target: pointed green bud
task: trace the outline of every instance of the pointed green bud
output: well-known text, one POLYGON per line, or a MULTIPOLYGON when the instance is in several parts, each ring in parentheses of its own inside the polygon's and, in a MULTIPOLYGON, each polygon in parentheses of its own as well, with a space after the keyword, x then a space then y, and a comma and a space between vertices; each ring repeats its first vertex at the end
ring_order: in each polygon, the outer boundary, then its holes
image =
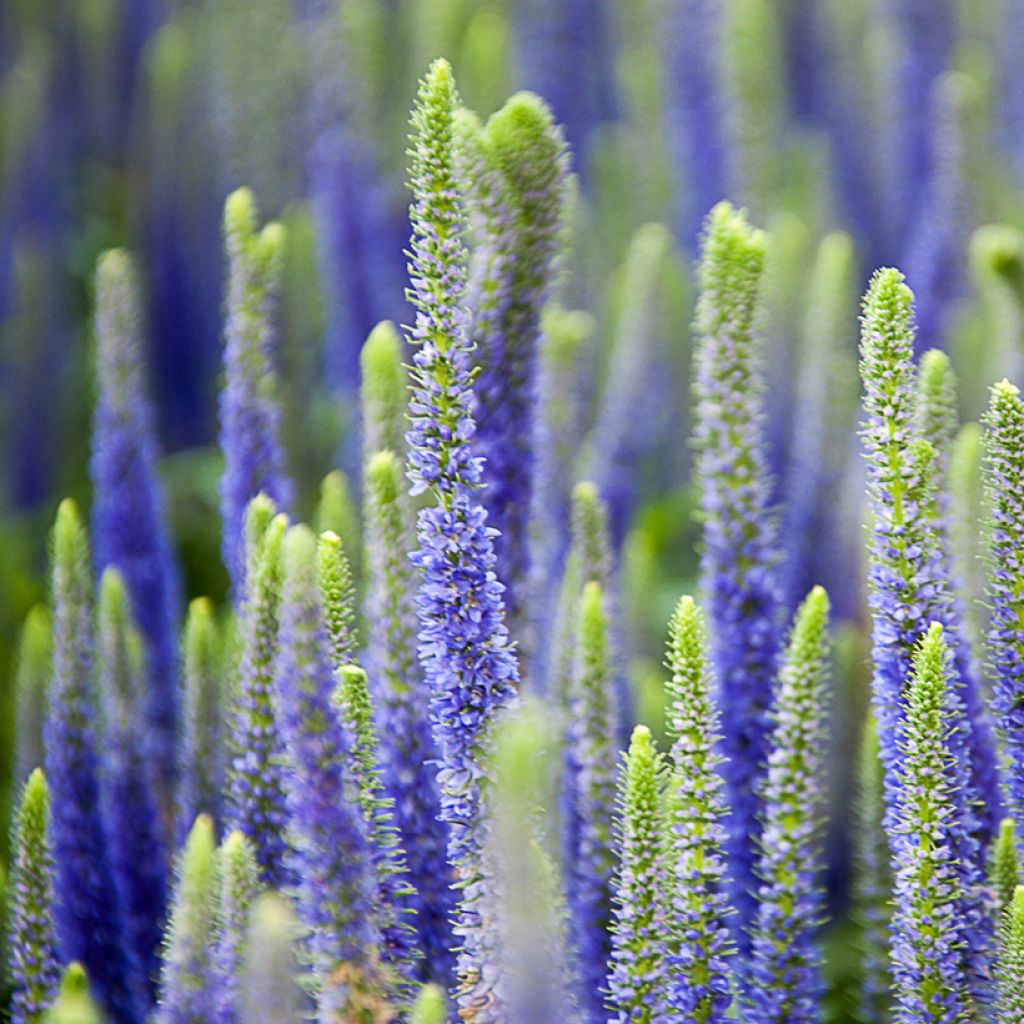
POLYGON ((377 738, 374 726, 372 705, 365 671, 355 664, 343 664, 337 669, 338 685, 336 696, 342 710, 343 717, 353 741, 352 758, 358 769, 360 788, 360 797, 368 823, 372 824, 375 815, 379 785, 379 772, 377 764, 377 738))
POLYGON ((381 321, 371 331, 361 351, 363 430, 364 452, 368 455, 383 450, 389 450, 400 456, 404 449, 404 436, 406 423, 407 381, 402 356, 404 345, 398 330, 391 321, 381 321))
POLYGON ((317 569, 324 622, 330 644, 332 668, 337 671, 343 666, 353 661, 358 644, 355 623, 355 595, 351 571, 340 537, 332 531, 326 531, 320 535, 317 545, 317 569))
POLYGON ((46 703, 52 666, 52 625, 49 613, 45 606, 41 605, 32 608, 24 623, 18 655, 16 682, 16 718, 15 733, 17 749, 17 780, 24 781, 33 769, 43 765, 43 724, 46 712, 46 703))
POLYGON ((57 998, 46 1018, 47 1024, 103 1024, 103 1019, 98 1008, 91 995, 87 974, 79 962, 72 962, 64 972, 57 998))
POLYGON ((59 964, 54 917, 54 864, 49 832, 50 822, 49 792, 42 770, 36 767, 32 772, 24 788, 14 827, 14 861, 9 905, 10 917, 8 937, 9 973, 13 983, 12 1019, 23 1024, 39 1024, 52 1001, 59 981, 59 964))
POLYGON ((219 817, 224 768, 221 738, 223 733, 224 689, 221 672, 221 647, 214 608, 209 598, 199 597, 190 602, 183 635, 184 695, 182 718, 181 762, 179 766, 178 819, 181 834, 184 835, 198 814, 204 813, 219 817))
POLYGON ((957 381, 948 356, 941 350, 931 349, 921 356, 918 375, 917 415, 922 436, 932 444, 940 455, 947 455, 958 428, 957 395, 957 381))
POLYGON ((205 1006, 207 1014, 218 989, 213 953, 218 903, 217 859, 213 820, 207 815, 202 814, 197 817, 178 861, 177 878, 172 901, 164 955, 160 991, 161 1018, 169 1022, 203 1019, 198 1008, 205 1006))
POLYGON ((428 984, 422 988, 415 1002, 410 1014, 410 1024, 445 1024, 447 1017, 447 1005, 443 989, 437 984, 428 984))
POLYGON ((1018 1024, 1024 1020, 1024 886, 1018 886, 1005 913, 1000 934, 999 952, 996 969, 998 989, 997 1014, 996 1018, 997 1024, 1018 1024))
POLYGON ((246 510, 244 537, 247 580, 256 571, 261 555, 264 537, 271 522, 277 513, 277 509, 273 500, 261 491, 249 503, 246 510))
POLYGON ((252 846, 241 831, 233 830, 224 840, 218 852, 218 872, 220 879, 220 902, 217 919, 216 962, 222 985, 219 994, 224 1019, 238 1021, 243 1020, 240 1010, 239 974, 245 955, 251 910, 260 890, 259 869, 252 846))
POLYGON ((997 908, 1000 913, 1009 906, 1016 889, 1022 882, 1021 865, 1016 845, 1015 824, 1013 819, 1007 818, 1002 820, 999 831, 993 842, 989 862, 988 882, 995 895, 997 908))
POLYGON ((345 554, 348 560, 353 579, 357 581, 361 579, 362 553, 362 531, 357 506, 348 477, 340 469, 327 474, 322 483, 315 521, 317 531, 321 533, 331 531, 343 540, 345 554))

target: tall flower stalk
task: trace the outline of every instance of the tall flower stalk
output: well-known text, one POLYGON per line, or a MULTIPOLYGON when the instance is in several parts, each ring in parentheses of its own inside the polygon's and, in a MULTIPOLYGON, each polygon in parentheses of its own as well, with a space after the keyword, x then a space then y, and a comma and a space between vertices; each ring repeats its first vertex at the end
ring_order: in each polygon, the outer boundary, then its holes
POLYGON ((949 708, 950 654, 942 627, 933 622, 915 652, 913 673, 905 703, 906 713, 898 728, 897 741, 902 756, 896 770, 900 787, 894 812, 893 833, 896 848, 895 895, 891 948, 896 1024, 938 1024, 969 1019, 970 996, 961 963, 966 927, 960 913, 962 880, 956 864, 955 835, 964 826, 957 816, 955 792, 958 784, 953 753, 948 742, 951 729, 949 708))
POLYGON ((407 896, 429 978, 447 982, 452 966, 452 936, 448 918, 455 901, 447 882, 446 843, 447 826, 439 821, 439 794, 433 761, 437 752, 428 717, 421 712, 429 698, 416 657, 415 568, 408 559, 411 512, 402 487, 402 466, 393 451, 383 450, 370 457, 364 477, 369 585, 367 597, 367 659, 373 691, 375 718, 380 739, 380 761, 386 794, 393 800, 395 822, 406 857, 413 892, 407 896))
MULTIPOLYGON (((898 270, 877 270, 865 296, 862 321, 861 364, 867 417, 864 435, 872 525, 869 572, 873 654, 872 698, 877 724, 887 809, 886 826, 894 858, 900 850, 894 816, 903 796, 899 769, 902 756, 896 737, 906 712, 905 694, 913 652, 932 620, 945 625, 953 620, 953 609, 936 526, 935 449, 919 432, 912 358, 914 331, 911 294, 898 270)), ((959 875, 958 898, 969 941, 958 949, 974 996, 983 1002, 989 996, 992 929, 984 894, 984 860, 978 811, 980 799, 970 767, 971 731, 955 661, 945 695, 957 783, 952 792, 961 826, 951 837, 959 875)), ((956 645, 955 634, 947 641, 956 645)))
POLYGON ((822 992, 821 953, 816 947, 817 931, 825 912, 822 887, 822 836, 826 795, 822 782, 827 751, 828 636, 829 601, 824 589, 815 586, 797 612, 780 673, 770 718, 774 725, 762 794, 764 808, 756 875, 761 879, 752 947, 749 998, 759 1020, 779 1024, 811 1024, 818 1019, 822 992))
POLYGON ((1018 826, 1018 841, 1024 846, 1024 572, 1019 554, 1024 543, 1024 404, 1017 387, 1004 380, 994 387, 985 421, 985 480, 992 520, 990 543, 990 576, 986 595, 991 609, 987 638, 987 648, 993 671, 993 707, 1006 758, 1005 784, 1009 806, 1018 826))
POLYGON ((144 720, 141 707, 146 681, 143 645, 134 623, 133 608, 122 576, 115 568, 108 568, 101 577, 98 616, 98 638, 100 701, 103 716, 101 788, 104 815, 114 879, 125 914, 126 936, 140 963, 150 999, 155 999, 154 981, 158 974, 160 945, 166 909, 167 887, 166 853, 155 796, 150 787, 145 756, 140 737, 144 720))
POLYGON ((225 326, 225 381, 220 401, 220 444, 226 461, 220 489, 223 524, 223 553, 237 601, 242 599, 245 583, 244 529, 246 508, 250 500, 262 491, 280 507, 288 508, 292 493, 280 440, 280 411, 276 392, 274 315, 280 284, 284 231, 280 224, 270 222, 257 234, 257 217, 254 198, 247 189, 239 189, 226 199, 224 227, 228 259, 227 318, 225 326))
POLYGON ((526 599, 524 590, 529 574, 528 518, 533 483, 534 415, 541 310, 549 291, 551 272, 562 227, 567 167, 565 143, 547 105, 532 93, 517 93, 478 130, 471 133, 469 168, 471 207, 477 237, 470 268, 468 299, 473 319, 469 334, 477 350, 481 370, 475 390, 478 401, 477 453, 485 459, 483 478, 487 485, 483 498, 492 525, 501 533, 494 541, 499 572, 509 589, 505 601, 510 615, 518 619, 526 599))
POLYGON ((215 929, 219 896, 217 885, 216 850, 213 821, 208 815, 199 815, 190 831, 179 859, 164 956, 156 1021, 160 1024, 206 1024, 217 1007, 218 985, 215 967, 215 929))
POLYGON ((727 822, 732 901, 737 911, 736 934, 742 948, 747 945, 746 932, 755 917, 757 881, 753 871, 761 807, 757 794, 768 751, 769 708, 780 640, 778 625, 780 598, 774 573, 777 556, 777 523, 771 510, 760 381, 756 369, 753 319, 764 265, 764 234, 751 228, 742 215, 723 202, 712 210, 705 229, 700 276, 700 295, 694 328, 697 338, 695 399, 697 403, 696 445, 703 531, 702 570, 707 591, 713 658, 722 693, 724 775, 731 814, 727 822))
POLYGON ((247 515, 247 576, 245 597, 240 610, 241 658, 233 705, 229 717, 229 762, 227 772, 226 798, 228 827, 240 830, 251 843, 265 884, 278 887, 287 879, 284 864, 286 818, 282 740, 274 704, 274 667, 278 648, 282 542, 287 526, 287 516, 274 514, 275 505, 264 494, 252 499, 247 515))
POLYGON ((1014 1024, 1024 1018, 1024 886, 1018 886, 1004 914, 999 937, 999 954, 996 969, 999 993, 996 1014, 996 1024, 1014 1024))
POLYGON ((52 577, 54 667, 48 712, 44 728, 45 766, 51 793, 53 851, 57 868, 55 884, 57 933, 62 961, 79 960, 88 970, 100 1000, 117 1024, 136 1024, 141 1012, 137 965, 128 953, 123 913, 113 880, 108 843, 101 814, 99 759, 97 748, 93 621, 93 578, 87 533, 73 501, 65 500, 59 508, 53 534, 52 577))
POLYGON ((731 1018, 734 994, 730 961, 734 950, 728 919, 730 912, 724 848, 726 833, 723 820, 727 812, 722 792, 719 714, 714 699, 704 616, 691 597, 682 596, 670 621, 666 663, 670 673, 666 686, 669 702, 665 727, 671 742, 666 817, 668 838, 671 944, 672 955, 666 996, 671 1012, 704 1024, 722 1024, 731 1018))
POLYGON ((96 563, 100 570, 113 564, 124 577, 146 646, 148 685, 143 689, 146 753, 156 775, 163 804, 168 807, 173 793, 178 705, 177 627, 180 600, 179 583, 166 521, 164 496, 157 472, 158 451, 154 412, 147 393, 142 316, 135 267, 127 252, 112 249, 99 258, 96 277, 97 398, 90 468, 95 490, 93 525, 96 563))
POLYGON ((10 1012, 12 1024, 43 1024, 47 1011, 57 992, 60 976, 54 915, 54 863, 50 835, 50 812, 48 788, 42 770, 36 767, 23 789, 15 820, 13 869, 11 879, 9 911, 10 915, 7 931, 9 977, 13 983, 10 1012))
POLYGON ((608 627, 602 587, 592 580, 583 589, 578 616, 573 677, 569 695, 565 766, 563 772, 563 857, 567 874, 566 884, 570 937, 577 963, 577 999, 584 1022, 602 1021, 603 1009, 600 993, 605 980, 610 952, 608 928, 611 911, 611 888, 614 860, 611 826, 615 796, 616 727, 617 723, 608 656, 608 627))
POLYGON ((22 785, 34 769, 42 766, 44 762, 43 730, 47 705, 47 694, 53 664, 52 645, 52 625, 48 610, 41 605, 31 609, 25 621, 18 650, 17 671, 15 679, 16 701, 15 723, 16 749, 15 776, 22 785))
POLYGON ((996 908, 1001 912, 1009 906, 1017 887, 1024 878, 1021 867, 1021 860, 1018 853, 1015 824, 1011 818, 1003 819, 990 853, 988 881, 995 898, 996 908))
POLYGON ((317 545, 317 567, 324 621, 330 646, 332 665, 335 671, 354 661, 358 642, 355 624, 355 590, 350 567, 340 537, 329 529, 320 534, 317 545))
POLYGON ((608 983, 610 1020, 618 1024, 652 1024, 663 1019, 665 991, 668 975, 667 952, 667 927, 664 914, 665 876, 663 849, 665 835, 662 793, 662 762, 647 726, 635 727, 619 782, 617 823, 619 864, 615 884, 615 909, 612 926, 612 948, 608 983))
POLYGON ((235 830, 228 834, 218 850, 217 863, 220 890, 216 924, 215 953, 219 986, 214 1017, 217 1024, 242 1024, 240 999, 241 971, 246 953, 250 916, 260 892, 259 869, 252 846, 240 831, 235 830))
POLYGON ((430 491, 434 502, 419 513, 415 562, 422 574, 419 592, 420 656, 431 697, 430 716, 438 752, 441 819, 449 825, 448 857, 461 895, 454 926, 460 949, 457 959, 457 1000, 464 1015, 483 1024, 497 1019, 496 994, 485 970, 487 937, 479 903, 485 887, 481 850, 484 829, 482 754, 494 716, 513 699, 519 671, 504 619, 503 587, 496 577, 492 536, 476 490, 481 481, 481 462, 473 455, 472 367, 462 302, 465 276, 461 234, 463 222, 454 154, 454 112, 459 100, 449 65, 441 59, 433 63, 421 86, 413 117, 410 180, 413 193, 410 296, 417 318, 409 339, 414 346, 409 468, 414 493, 430 491))
POLYGON ((316 541, 310 529, 300 525, 289 529, 282 547, 283 580, 280 647, 276 664, 276 708, 288 767, 284 777, 289 817, 290 868, 294 876, 297 911, 306 937, 319 1018, 326 1024, 330 1012, 353 1012, 363 995, 376 990, 380 937, 373 905, 376 889, 370 846, 353 779, 347 778, 353 751, 334 699, 335 681, 328 654, 329 646, 322 618, 316 563, 316 541), (343 982, 336 974, 345 966, 350 974, 343 982))
POLYGON ((178 830, 180 838, 186 836, 199 813, 208 814, 218 825, 221 820, 221 797, 224 773, 223 742, 224 687, 222 679, 222 660, 216 620, 212 603, 208 598, 196 598, 190 604, 183 638, 184 683, 185 687, 179 773, 178 830))

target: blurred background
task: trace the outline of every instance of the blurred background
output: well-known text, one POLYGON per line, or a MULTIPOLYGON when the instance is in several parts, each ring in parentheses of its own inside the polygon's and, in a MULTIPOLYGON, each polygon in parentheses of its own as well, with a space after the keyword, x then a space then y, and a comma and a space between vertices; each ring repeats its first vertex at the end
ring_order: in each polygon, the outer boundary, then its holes
POLYGON ((220 563, 216 402, 220 371, 224 274, 221 210, 229 190, 248 184, 265 215, 288 225, 280 352, 288 450, 299 516, 310 516, 323 474, 339 466, 358 482, 358 352, 377 320, 405 321, 406 124, 419 77, 437 54, 451 59, 466 104, 486 117, 519 87, 543 94, 565 126, 579 180, 556 296, 563 313, 548 323, 548 340, 563 341, 576 383, 560 441, 570 475, 595 478, 612 503, 634 673, 645 696, 640 718, 658 720, 659 646, 673 600, 697 575, 689 451, 689 327, 700 220, 717 199, 730 197, 771 233, 762 325, 772 468, 787 497, 810 487, 821 521, 786 518, 789 548, 818 545, 821 579, 839 578, 840 654, 855 673, 863 661, 858 584, 862 492, 855 438, 857 298, 873 267, 901 265, 917 295, 922 348, 940 346, 955 356, 965 418, 977 417, 992 379, 1018 372, 1024 349, 1024 0, 11 0, 0 2, 0 681, 11 680, 14 642, 26 611, 45 597, 46 538, 60 496, 90 501, 87 463, 93 398, 91 320, 93 270, 100 251, 118 244, 137 252, 146 294, 151 388, 158 407, 165 483, 188 595, 226 596, 227 577, 220 563))

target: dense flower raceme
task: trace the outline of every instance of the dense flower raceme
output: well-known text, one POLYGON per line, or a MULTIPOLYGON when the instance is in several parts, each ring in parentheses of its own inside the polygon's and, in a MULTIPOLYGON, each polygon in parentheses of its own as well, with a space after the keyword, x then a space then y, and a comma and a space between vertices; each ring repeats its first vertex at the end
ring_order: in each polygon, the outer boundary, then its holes
POLYGON ((449 860, 461 891, 455 931, 461 947, 458 957, 458 997, 461 1008, 483 1024, 496 1018, 496 996, 485 968, 486 924, 479 902, 483 894, 481 832, 484 827, 481 752, 496 713, 513 699, 518 667, 504 621, 503 588, 495 576, 492 534, 475 492, 482 469, 471 448, 475 430, 472 414, 471 363, 461 302, 464 284, 461 212, 455 161, 453 112, 458 99, 449 65, 437 60, 423 82, 413 118, 411 185, 413 191, 410 296, 416 309, 410 430, 407 436, 413 492, 431 491, 435 502, 419 513, 415 562, 419 569, 420 656, 431 695, 430 714, 439 757, 440 815, 449 827, 449 860))
MULTIPOLYGON (((897 738, 907 708, 903 698, 910 674, 912 654, 931 620, 947 626, 956 622, 937 524, 934 446, 921 435, 916 417, 912 295, 898 270, 886 269, 875 273, 865 297, 862 321, 861 364, 867 418, 864 436, 873 527, 869 571, 873 650, 872 698, 878 729, 880 756, 885 769, 886 824, 894 859, 900 848, 894 832, 903 783, 899 770, 903 757, 897 738)), ((962 683, 954 659, 945 695, 956 782, 951 791, 960 825, 950 836, 959 879, 958 896, 968 941, 957 946, 973 997, 985 999, 990 995, 992 924, 986 901, 978 780, 971 770, 972 724, 964 704, 962 683)), ((946 640, 956 651, 958 639, 954 630, 946 640)))
POLYGON ((220 441, 226 465, 221 483, 224 560, 229 569, 237 601, 242 599, 245 582, 245 512, 249 501, 261 491, 286 510, 293 490, 285 472, 280 441, 280 414, 276 393, 274 313, 280 282, 284 229, 277 223, 267 224, 257 235, 255 203, 251 193, 243 189, 230 195, 225 206, 225 232, 229 266, 224 361, 226 377, 220 404, 220 441))
POLYGON ((755 915, 757 882, 753 869, 760 814, 757 792, 767 753, 770 728, 768 714, 780 640, 779 624, 780 596, 774 568, 778 557, 775 519, 769 506, 770 490, 763 440, 763 417, 754 348, 753 319, 764 262, 764 234, 751 228, 742 215, 723 202, 712 211, 705 228, 695 329, 698 339, 695 397, 697 405, 696 439, 704 536, 702 566, 707 591, 712 655, 723 699, 723 771, 731 814, 727 820, 732 901, 737 911, 737 937, 745 947, 747 930, 755 915))
POLYGON ((100 257, 97 271, 95 323, 98 391, 90 466, 96 497, 92 516, 97 567, 116 566, 125 580, 146 645, 148 684, 142 688, 145 753, 159 785, 159 796, 166 812, 173 794, 178 701, 177 617, 179 610, 179 585, 165 519, 164 499, 157 469, 156 428, 145 379, 143 322, 135 268, 127 252, 112 250, 100 257))

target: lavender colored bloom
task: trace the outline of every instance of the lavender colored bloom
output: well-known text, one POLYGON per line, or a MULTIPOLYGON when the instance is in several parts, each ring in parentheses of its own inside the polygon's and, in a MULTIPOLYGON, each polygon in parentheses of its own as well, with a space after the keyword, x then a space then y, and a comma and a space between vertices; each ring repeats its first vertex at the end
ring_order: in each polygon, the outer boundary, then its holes
MULTIPOLYGON (((861 364, 867 419, 863 437, 869 472, 868 486, 873 521, 869 573, 874 669, 871 689, 885 779, 886 825, 894 857, 899 852, 893 836, 894 818, 900 797, 898 730, 905 714, 903 696, 911 670, 911 656, 930 621, 952 622, 952 606, 938 539, 934 488, 935 450, 920 434, 915 409, 912 296, 898 270, 884 269, 875 273, 865 298, 862 321, 861 364)), ((951 837, 960 876, 960 913, 968 925, 969 942, 960 950, 973 996, 983 1002, 989 997, 991 922, 985 903, 983 850, 979 841, 978 797, 970 770, 971 728, 955 663, 946 696, 958 783, 953 794, 960 826, 951 837)))
POLYGON ((240 830, 252 844, 263 881, 270 886, 280 886, 287 880, 284 865, 286 815, 282 741, 274 705, 274 668, 278 647, 278 614, 281 577, 280 552, 288 518, 282 514, 274 517, 274 504, 261 494, 251 501, 247 517, 248 570, 245 597, 240 611, 241 659, 229 722, 229 759, 226 790, 227 827, 240 830))
POLYGON ((573 675, 569 695, 565 762, 562 784, 562 798, 564 818, 563 859, 565 866, 570 939, 577 965, 576 996, 581 1018, 587 1024, 595 1024, 605 1018, 600 994, 605 980, 610 952, 608 926, 611 910, 611 887, 614 864, 611 828, 614 799, 617 719, 608 658, 608 627, 601 584, 591 580, 584 586, 579 606, 573 675))
POLYGON ((946 353, 933 349, 923 354, 919 366, 917 404, 917 418, 921 435, 931 444, 935 454, 933 473, 937 495, 934 517, 934 530, 940 555, 936 566, 943 587, 949 595, 949 607, 943 622, 955 641, 954 658, 967 718, 968 748, 973 791, 982 799, 976 813, 982 828, 981 842, 986 846, 996 833, 1003 812, 995 735, 984 701, 979 673, 974 663, 965 625, 965 613, 953 561, 951 534, 950 457, 958 426, 956 378, 946 353))
POLYGON ((13 987, 10 1009, 12 1024, 43 1024, 47 1010, 56 995, 60 974, 54 918, 54 863, 50 837, 50 813, 48 788, 42 770, 35 768, 23 790, 15 819, 13 869, 11 879, 9 914, 7 929, 8 968, 13 987))
POLYGON ((679 191, 679 237, 690 248, 697 244, 704 215, 728 190, 726 144, 723 131, 724 100, 717 58, 720 51, 721 0, 678 0, 665 8, 664 41, 666 64, 666 127, 674 163, 680 169, 684 180, 679 191))
POLYGON ((894 1024, 949 1024, 969 1018, 970 995, 962 965, 962 944, 971 939, 961 912, 961 875, 956 866, 955 833, 964 827, 957 815, 955 755, 949 743, 951 716, 948 701, 952 676, 949 653, 941 625, 932 622, 916 651, 908 695, 901 699, 906 711, 896 730, 900 757, 896 770, 899 786, 891 831, 895 852, 894 907, 891 952, 895 999, 894 1024))
POLYGON ((270 222, 257 234, 257 216, 252 194, 244 188, 230 194, 225 206, 225 234, 229 266, 224 360, 225 380, 220 402, 220 445, 226 460, 221 485, 223 529, 223 554, 237 601, 242 600, 245 584, 244 528, 247 503, 262 491, 280 507, 288 508, 293 490, 286 474, 280 439, 280 412, 276 395, 274 314, 280 280, 284 232, 280 224, 270 222))
POLYGON ((634 730, 619 782, 617 804, 617 848, 619 865, 616 873, 612 933, 612 948, 608 978, 609 1024, 655 1024, 663 1019, 666 983, 668 979, 667 948, 668 929, 663 908, 666 885, 664 858, 664 807, 661 793, 663 765, 648 728, 639 724, 634 730))
POLYGON ((223 692, 221 651, 213 606, 208 598, 196 598, 190 604, 183 638, 184 666, 184 697, 179 755, 179 783, 177 805, 179 839, 183 841, 198 815, 205 812, 218 825, 222 819, 221 804, 224 778, 223 735, 223 692))
POLYGON ((734 997, 731 964, 733 944, 727 918, 731 911, 728 900, 724 847, 726 832, 723 821, 727 811, 722 794, 719 715, 713 694, 703 614, 689 596, 682 596, 670 622, 667 661, 671 676, 666 685, 669 702, 666 725, 671 744, 666 816, 669 866, 671 957, 666 996, 670 1013, 710 1024, 723 1024, 731 1018, 734 997))
POLYGON ((44 763, 43 731, 47 704, 47 694, 52 667, 52 626, 48 610, 42 605, 35 607, 29 612, 24 624, 19 648, 15 684, 16 697, 15 732, 17 750, 15 776, 20 785, 26 781, 33 770, 44 763))
POLYGON ((1008 805, 1017 822, 1019 844, 1024 848, 1024 572, 1020 554, 1024 541, 1024 404, 1017 387, 1004 380, 993 388, 985 423, 985 483, 991 510, 990 573, 987 596, 991 614, 987 636, 993 679, 992 706, 1005 754, 1005 782, 1008 805))
POLYGON ((331 1009, 351 1009, 366 992, 377 991, 380 979, 375 976, 381 940, 373 903, 377 890, 367 832, 348 774, 353 752, 334 700, 335 679, 327 656, 328 643, 320 608, 314 536, 307 527, 290 527, 282 546, 283 579, 280 644, 275 670, 277 719, 285 747, 290 868, 294 872, 296 905, 308 950, 317 999, 318 1019, 327 1024, 331 1009), (345 966, 348 978, 337 974, 345 966))
POLYGON ((549 282, 563 224, 568 160, 562 135, 544 101, 529 93, 517 93, 481 127, 470 123, 464 148, 468 151, 467 181, 471 183, 471 217, 477 242, 470 265, 468 300, 473 319, 469 331, 481 368, 475 385, 477 429, 475 449, 485 461, 483 501, 496 531, 495 548, 499 574, 507 587, 505 600, 508 617, 515 622, 525 613, 525 585, 529 575, 528 514, 530 510, 533 479, 534 412, 541 310, 549 292, 549 282))
POLYGON ((99 683, 103 725, 102 733, 103 755, 100 777, 103 812, 115 885, 124 911, 127 938, 140 964, 150 1004, 154 1001, 167 894, 166 856, 155 797, 150 787, 141 740, 142 700, 145 688, 145 663, 141 640, 134 624, 132 607, 123 578, 115 568, 108 568, 101 577, 98 616, 99 683))
POLYGON ((404 902, 416 912, 413 921, 429 978, 447 983, 452 975, 454 942, 448 918, 454 906, 446 859, 447 826, 439 821, 439 794, 434 766, 436 751, 428 717, 421 712, 429 697, 416 658, 415 569, 409 559, 411 510, 401 485, 401 465, 392 451, 380 451, 369 460, 365 474, 366 523, 369 588, 367 598, 367 663, 370 667, 381 764, 386 794, 394 801, 394 815, 414 892, 404 902))
POLYGON ((200 815, 195 821, 177 865, 177 874, 164 953, 159 1002, 155 1015, 155 1024, 208 1024, 217 1007, 218 985, 215 954, 215 928, 218 904, 216 852, 213 821, 206 815, 200 815))
POLYGON ((163 493, 157 473, 157 444, 153 410, 146 392, 143 329, 135 270, 128 253, 111 249, 100 258, 96 276, 97 405, 95 411, 90 469, 95 493, 93 524, 97 568, 116 566, 125 580, 146 646, 148 683, 144 690, 145 754, 157 781, 160 801, 166 810, 173 796, 178 705, 177 621, 180 601, 179 584, 166 522, 163 493))
POLYGON ((248 1019, 241 1016, 241 970, 246 954, 251 911, 260 893, 259 870, 252 846, 242 833, 236 830, 228 834, 218 852, 218 871, 220 883, 220 895, 215 934, 215 957, 218 986, 214 1019, 217 1024, 241 1024, 248 1019))
POLYGON ((108 844, 102 820, 96 729, 96 700, 93 677, 93 580, 87 532, 72 501, 66 500, 60 504, 53 536, 53 577, 54 664, 48 712, 44 728, 45 765, 52 798, 52 838, 57 871, 55 883, 57 932, 62 961, 79 960, 89 971, 99 997, 116 1024, 139 1024, 142 1018, 137 968, 126 947, 125 921, 113 879, 108 844))
POLYGON ((440 814, 449 827, 448 856, 461 897, 454 928, 461 948, 457 958, 457 996, 460 1007, 481 1024, 496 1020, 495 994, 486 967, 487 934, 479 903, 486 890, 481 853, 484 836, 482 756, 491 723, 500 710, 514 700, 519 669, 504 621, 503 587, 495 575, 493 535, 476 494, 483 468, 473 454, 472 365, 460 302, 464 286, 464 254, 460 237, 462 222, 454 160, 453 114, 458 98, 449 64, 438 59, 423 80, 413 117, 410 294, 418 315, 409 341, 415 345, 408 470, 415 494, 430 490, 435 502, 419 513, 416 564, 419 569, 420 658, 430 696, 430 717, 439 759, 440 814))
POLYGON ((358 800, 363 813, 378 888, 375 903, 384 962, 393 968, 398 978, 397 995, 408 998, 421 954, 415 944, 414 921, 410 918, 409 903, 415 903, 415 894, 409 883, 408 869, 394 821, 393 802, 383 791, 378 763, 378 743, 366 674, 359 666, 347 664, 334 671, 338 681, 336 696, 351 746, 350 765, 358 790, 358 800))
POLYGON ((821 955, 816 946, 816 933, 825 911, 821 880, 825 790, 821 782, 827 754, 826 707, 828 683, 828 598, 823 588, 815 586, 797 612, 780 673, 771 712, 774 727, 763 786, 763 820, 756 874, 761 881, 753 936, 748 998, 759 1021, 781 1024, 809 1024, 820 1019, 820 1000, 824 988, 821 976, 821 955))
POLYGON ((742 950, 747 945, 745 934, 755 915, 757 880, 753 873, 760 804, 756 791, 768 751, 768 714, 780 638, 777 622, 780 598, 774 572, 777 556, 777 523, 769 506, 771 487, 767 472, 763 415, 752 322, 764 260, 765 238, 724 202, 713 209, 707 223, 700 274, 701 290, 694 329, 698 337, 695 396, 697 403, 696 441, 703 530, 702 569, 712 632, 712 655, 720 688, 724 730, 723 745, 727 802, 733 811, 727 823, 732 902, 737 911, 736 934, 742 950))

